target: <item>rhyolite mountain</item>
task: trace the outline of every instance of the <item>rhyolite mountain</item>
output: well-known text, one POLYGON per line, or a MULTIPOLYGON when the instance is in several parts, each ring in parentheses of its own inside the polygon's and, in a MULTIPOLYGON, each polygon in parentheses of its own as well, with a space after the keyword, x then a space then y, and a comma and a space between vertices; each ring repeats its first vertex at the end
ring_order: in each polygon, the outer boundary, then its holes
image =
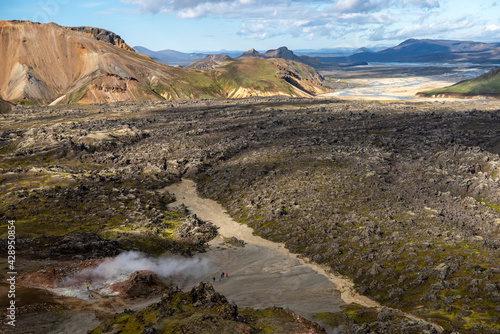
POLYGON ((409 39, 396 46, 385 49, 378 52, 372 52, 360 49, 355 53, 347 57, 319 57, 320 61, 325 62, 339 63, 352 62, 441 62, 458 63, 462 62, 485 63, 500 63, 500 43, 488 43, 469 41, 445 40, 421 39, 409 39))
POLYGON ((120 36, 110 31, 104 29, 92 27, 84 26, 78 27, 64 27, 64 28, 84 34, 90 36, 95 39, 106 42, 109 44, 114 45, 129 51, 135 52, 135 50, 127 44, 125 42, 120 36))
POLYGON ((26 21, 0 21, 0 98, 18 103, 102 103, 122 101, 166 100, 205 98, 229 98, 253 96, 285 95, 292 96, 310 96, 328 91, 321 83, 322 77, 313 69, 303 64, 281 59, 264 60, 260 59, 242 59, 212 71, 204 71, 171 67, 157 62, 150 57, 131 51, 124 41, 103 31, 93 30, 99 28, 69 28, 60 26, 54 23, 43 24, 26 21))

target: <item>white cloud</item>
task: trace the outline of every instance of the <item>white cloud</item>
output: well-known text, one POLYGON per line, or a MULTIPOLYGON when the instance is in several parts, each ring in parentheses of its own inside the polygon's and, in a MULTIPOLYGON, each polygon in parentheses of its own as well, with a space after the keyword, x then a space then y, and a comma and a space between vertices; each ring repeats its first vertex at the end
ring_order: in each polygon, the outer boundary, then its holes
POLYGON ((339 0, 331 7, 336 11, 344 13, 355 13, 368 12, 379 11, 385 8, 388 8, 391 2, 392 1, 386 0, 339 0))
POLYGON ((261 0, 119 0, 123 3, 136 5, 140 8, 142 12, 155 14, 160 13, 171 13, 175 14, 182 13, 179 17, 186 18, 196 18, 210 14, 217 15, 222 14, 217 10, 222 10, 222 13, 233 10, 238 11, 242 14, 245 7, 256 6, 263 3, 268 6, 277 5, 289 1, 283 0, 272 0, 264 2, 261 0))
POLYGON ((122 2, 128 4, 138 5, 142 13, 157 13, 166 5, 167 1, 161 0, 119 0, 122 2))
POLYGON ((403 5, 410 5, 419 7, 424 8, 432 9, 433 8, 440 8, 440 2, 437 0, 403 0, 403 5))
POLYGON ((184 8, 178 11, 177 16, 182 19, 193 19, 215 15, 224 13, 228 9, 227 6, 233 6, 228 4, 222 3, 204 3, 193 7, 184 8))
POLYGON ((486 31, 491 32, 500 31, 500 25, 491 24, 491 25, 486 26, 486 31))
POLYGON ((471 31, 468 31, 466 38, 473 40, 480 40, 486 42, 494 42, 498 43, 498 38, 500 31, 500 25, 494 24, 491 24, 483 26, 475 27, 475 29, 471 29, 471 31))
POLYGON ((474 26, 473 22, 466 19, 458 20, 453 22, 443 21, 438 21, 427 24, 415 24, 406 26, 401 29, 396 29, 388 31, 385 31, 384 27, 379 28, 371 37, 372 40, 401 40, 411 38, 438 38, 445 37, 446 34, 451 31, 456 32, 470 28, 474 26))
MULTIPOLYGON (((497 31, 493 22, 480 22, 481 18, 470 16, 470 20, 463 20, 456 24, 450 23, 454 20, 453 15, 448 12, 450 6, 456 6, 454 1, 452 5, 450 0, 315 0, 308 1, 294 0, 119 0, 122 2, 134 6, 136 10, 142 13, 175 15, 178 19, 196 19, 207 17, 236 20, 240 22, 240 29, 235 33, 241 37, 259 40, 282 36, 312 40, 322 38, 339 40, 355 34, 366 41, 393 40, 401 40, 407 38, 427 38, 440 37, 469 29, 476 18, 477 31, 497 31), (489 24, 490 30, 484 28, 489 24)), ((487 2, 493 6, 497 3, 487 2)))
POLYGON ((262 21, 258 22, 254 21, 252 22, 242 24, 238 35, 243 36, 249 39, 260 40, 273 37, 282 33, 282 32, 271 28, 266 24, 270 21, 262 21))
POLYGON ((364 24, 389 24, 393 23, 397 21, 397 19, 393 17, 383 13, 375 13, 371 14, 361 13, 349 13, 347 14, 343 14, 339 16, 339 21, 344 22, 354 23, 363 25, 364 24))

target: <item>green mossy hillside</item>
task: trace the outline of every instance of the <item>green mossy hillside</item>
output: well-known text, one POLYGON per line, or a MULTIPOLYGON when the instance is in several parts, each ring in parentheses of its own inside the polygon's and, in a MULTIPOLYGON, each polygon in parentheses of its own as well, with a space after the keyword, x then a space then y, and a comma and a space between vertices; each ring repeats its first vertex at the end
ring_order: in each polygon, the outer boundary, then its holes
POLYGON ((429 96, 433 96, 441 94, 461 94, 465 96, 483 95, 490 96, 496 96, 500 97, 500 68, 496 68, 496 69, 470 80, 465 80, 451 86, 430 91, 423 92, 422 94, 429 96))

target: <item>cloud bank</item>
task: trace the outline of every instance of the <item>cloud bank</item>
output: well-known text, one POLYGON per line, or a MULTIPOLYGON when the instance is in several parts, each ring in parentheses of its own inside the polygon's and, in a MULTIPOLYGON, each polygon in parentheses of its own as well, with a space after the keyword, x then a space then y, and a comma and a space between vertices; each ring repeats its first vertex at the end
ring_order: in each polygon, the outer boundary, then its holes
MULTIPOLYGON (((137 12, 142 14, 173 15, 180 19, 191 19, 212 18, 240 21, 240 27, 236 34, 247 39, 263 40, 280 36, 295 37, 307 40, 322 39, 345 39, 354 38, 375 41, 391 39, 416 38, 441 38, 450 31, 462 31, 467 28, 469 35, 491 32, 495 22, 484 22, 472 15, 466 20, 448 13, 448 9, 454 5, 448 0, 338 0, 334 1, 320 0, 302 1, 294 0, 127 0, 120 0, 121 2, 132 6, 137 12), (475 22, 476 27, 471 30, 470 22, 475 22), (462 20, 465 25, 456 22, 462 20)), ((353 39, 351 44, 356 44, 353 39)))

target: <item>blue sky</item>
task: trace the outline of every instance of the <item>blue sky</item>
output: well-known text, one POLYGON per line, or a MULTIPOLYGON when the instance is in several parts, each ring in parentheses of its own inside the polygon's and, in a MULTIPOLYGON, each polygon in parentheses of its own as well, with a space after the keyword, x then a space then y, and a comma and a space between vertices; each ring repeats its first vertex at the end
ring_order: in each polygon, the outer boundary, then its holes
POLYGON ((331 1, 317 0, 308 1, 290 0, 105 0, 83 1, 57 0, 30 0, 14 1, 0 0, 0 19, 7 20, 17 19, 41 22, 52 22, 67 26, 94 26, 111 30, 119 35, 131 46, 140 45, 154 50, 171 49, 186 52, 201 50, 207 51, 256 49, 263 50, 286 46, 293 50, 343 47, 354 48, 379 45, 393 46, 409 38, 455 39, 489 42, 500 42, 500 1, 490 0, 338 0, 331 1))

